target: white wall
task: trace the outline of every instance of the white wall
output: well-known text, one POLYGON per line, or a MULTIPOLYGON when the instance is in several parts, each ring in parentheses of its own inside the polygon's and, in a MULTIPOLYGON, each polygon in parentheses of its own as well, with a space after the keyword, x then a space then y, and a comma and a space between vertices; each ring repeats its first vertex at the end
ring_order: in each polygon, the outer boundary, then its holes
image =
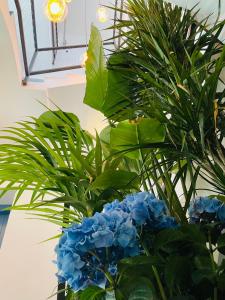
MULTIPOLYGON (((54 256, 54 242, 43 245, 37 244, 40 242, 53 235, 58 231, 56 227, 47 223, 42 223, 37 221, 25 220, 26 215, 22 212, 11 213, 0 253, 0 281, 1 299, 8 300, 43 300, 47 298, 56 284, 55 275, 55 268, 51 261, 54 256)), ((29 115, 39 115, 44 109, 37 103, 36 99, 40 100, 46 98, 46 90, 39 91, 23 89, 20 85, 12 48, 9 37, 2 15, 0 13, 0 47, 1 51, 0 60, 0 128, 22 119, 29 115)))

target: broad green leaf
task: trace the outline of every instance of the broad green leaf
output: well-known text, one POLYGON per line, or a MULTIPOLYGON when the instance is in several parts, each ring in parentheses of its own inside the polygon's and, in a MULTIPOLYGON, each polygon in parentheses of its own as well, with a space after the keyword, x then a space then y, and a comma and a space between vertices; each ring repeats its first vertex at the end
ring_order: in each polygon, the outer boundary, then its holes
POLYGON ((108 61, 108 86, 106 95, 103 107, 102 106, 102 111, 106 117, 117 121, 126 119, 132 116, 127 111, 123 116, 123 108, 129 107, 133 101, 131 101, 132 95, 132 82, 133 84, 132 78, 136 77, 136 74, 131 74, 130 70, 125 68, 129 66, 127 64, 127 55, 119 52, 111 55, 108 61), (112 67, 116 64, 116 68, 112 67), (123 67, 118 67, 119 64, 123 67), (120 111, 119 115, 116 113, 120 111))
POLYGON ((119 189, 138 189, 139 185, 139 179, 137 174, 133 172, 124 171, 120 170, 108 170, 104 172, 99 176, 98 176, 92 184, 91 187, 93 189, 106 189, 110 188, 119 189))
POLYGON ((112 149, 120 151, 128 151, 127 156, 131 158, 140 158, 140 150, 135 151, 131 149, 136 149, 143 145, 150 144, 154 145, 163 142, 165 138, 165 126, 158 121, 154 119, 146 118, 141 118, 136 121, 123 121, 118 124, 116 128, 112 128, 111 131, 110 144, 112 149))
POLYGON ((96 109, 101 111, 101 109, 104 103, 107 90, 108 82, 108 72, 106 66, 102 41, 99 31, 93 24, 91 28, 91 34, 87 54, 88 58, 86 62, 86 80, 87 80, 85 97, 83 102, 96 109))
POLYGON ((191 261, 185 256, 178 256, 174 255, 174 256, 169 257, 168 262, 165 268, 165 279, 169 290, 172 292, 176 286, 178 286, 185 287, 186 283, 190 281, 191 273, 191 261))
POLYGON ((111 130, 111 126, 106 126, 100 133, 100 140, 106 144, 109 144, 110 142, 110 136, 111 130))
POLYGON ((80 296, 81 292, 78 292, 76 293, 71 290, 70 289, 67 293, 66 298, 66 300, 80 300, 80 296))
POLYGON ((160 258, 156 256, 146 256, 142 255, 144 256, 138 256, 130 258, 126 258, 121 260, 118 265, 119 274, 123 274, 122 286, 126 286, 130 284, 131 280, 132 280, 134 285, 137 281, 137 278, 143 277, 147 277, 149 279, 154 278, 154 276, 152 268, 153 264, 155 266, 160 264, 161 262, 160 258))
POLYGON ((59 111, 61 110, 55 111, 51 111, 49 110, 40 115, 40 116, 37 121, 43 123, 48 126, 50 126, 54 123, 57 126, 65 126, 65 117, 71 120, 76 123, 79 123, 79 120, 75 114, 67 112, 59 111))
POLYGON ((162 249, 166 251, 169 250, 168 246, 171 245, 173 245, 173 243, 185 240, 185 234, 179 230, 177 229, 166 229, 158 233, 154 242, 156 250, 157 249, 162 249))
POLYGON ((79 299, 82 300, 105 300, 105 290, 102 289, 96 286, 91 286, 89 287, 82 292, 81 293, 81 294, 79 299))

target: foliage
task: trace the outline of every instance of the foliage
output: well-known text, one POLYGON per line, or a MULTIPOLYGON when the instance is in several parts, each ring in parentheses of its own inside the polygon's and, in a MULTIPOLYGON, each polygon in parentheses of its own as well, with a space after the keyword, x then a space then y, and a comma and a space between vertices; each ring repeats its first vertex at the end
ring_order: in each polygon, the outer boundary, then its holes
POLYGON ((1 161, 0 164, 0 177, 1 183, 6 185, 2 189, 1 196, 8 190, 16 190, 17 194, 12 209, 34 211, 37 218, 46 218, 50 221, 56 224, 64 227, 73 222, 80 222, 83 216, 91 215, 96 211, 101 210, 102 206, 113 197, 121 197, 126 191, 139 190, 140 186, 140 181, 135 169, 131 174, 127 169, 127 165, 129 165, 129 158, 124 164, 123 157, 114 157, 110 155, 110 150, 106 144, 103 145, 97 133, 95 138, 80 127, 79 121, 75 115, 71 113, 66 113, 60 110, 58 111, 48 111, 39 118, 32 118, 28 121, 18 122, 16 127, 11 127, 5 130, 2 138, 5 142, 1 145, 0 152, 1 161), (31 196, 30 201, 22 205, 17 203, 25 191, 31 191, 31 196))
MULTIPOLYGON (((221 89, 221 72, 224 66, 225 49, 219 38, 221 32, 224 28, 224 21, 213 24, 209 27, 207 18, 200 21, 197 8, 190 10, 185 10, 161 0, 127 0, 123 8, 113 8, 126 17, 116 20, 115 28, 118 32, 118 37, 121 41, 120 46, 109 57, 105 68, 114 79, 113 83, 108 80, 104 99, 99 99, 104 105, 96 108, 86 94, 86 103, 101 111, 113 122, 140 117, 151 118, 165 124, 166 134, 165 141, 157 146, 166 154, 166 158, 173 162, 187 161, 186 166, 189 170, 193 169, 193 160, 202 167, 201 175, 213 185, 218 192, 224 192, 225 181, 221 173, 224 163, 224 148, 222 144, 224 133, 223 127, 224 113, 224 88, 221 89), (125 87, 124 93, 120 90, 125 87)), ((138 148, 151 148, 157 145, 136 143, 138 148)), ((90 63, 87 71, 87 91, 91 85, 88 75, 92 67, 90 63)), ((101 47, 100 39, 96 48, 101 47)), ((92 89, 93 96, 96 90, 92 89)), ((90 47, 94 47, 92 42, 90 47)))
POLYGON ((100 32, 92 25, 86 65, 87 86, 84 103, 100 111, 107 117, 109 124, 99 135, 92 136, 81 128, 77 116, 61 111, 48 111, 38 118, 32 118, 28 121, 18 122, 17 126, 9 128, 3 134, 4 143, 0 146, 0 179, 2 187, 2 195, 9 190, 16 189, 17 195, 12 209, 33 211, 36 217, 50 221, 65 228, 57 249, 60 280, 68 283, 66 290, 68 300, 101 300, 105 299, 130 300, 177 300, 187 299, 220 300, 225 298, 224 282, 225 278, 225 263, 218 264, 215 260, 215 253, 225 254, 225 237, 223 232, 225 219, 224 196, 194 199, 197 193, 196 185, 200 175, 211 185, 215 194, 224 194, 225 190, 224 107, 225 88, 218 88, 222 82, 221 73, 225 65, 225 47, 218 38, 224 27, 224 21, 208 25, 208 18, 199 21, 198 9, 185 10, 161 0, 127 0, 122 8, 112 8, 126 17, 115 21, 114 28, 120 41, 118 48, 105 58, 100 32), (17 204, 25 191, 31 191, 31 199, 24 205, 17 204), (128 194, 142 190, 146 191, 124 198, 128 194), (69 285, 77 292, 71 291, 69 285))
MULTIPOLYGON (((190 10, 185 10, 161 0, 127 0, 122 8, 111 7, 124 17, 115 21, 114 29, 118 32, 119 46, 108 58, 104 68, 108 75, 108 82, 105 86, 104 98, 98 100, 103 105, 96 107, 86 93, 85 103, 104 113, 111 123, 111 148, 126 153, 127 157, 138 158, 142 168, 143 179, 142 184, 146 191, 150 189, 160 197, 169 199, 170 205, 170 212, 180 219, 184 220, 190 200, 197 193, 196 186, 199 175, 212 186, 211 190, 215 193, 223 194, 225 190, 224 164, 225 152, 223 144, 224 132, 223 126, 224 120, 224 90, 221 74, 224 67, 225 48, 219 39, 221 33, 224 28, 224 21, 208 25, 208 18, 200 20, 200 16, 197 6, 190 10), (125 130, 125 124, 138 123, 143 118, 146 122, 151 119, 164 125, 166 134, 159 144, 151 143, 147 140, 141 141, 135 137, 134 131, 125 130), (184 212, 180 206, 180 196, 176 191, 178 185, 182 185, 184 202, 184 212), (187 178, 191 179, 191 185, 187 185, 187 178), (115 79, 110 82, 109 77, 115 79)), ((88 75, 92 67, 91 62, 86 70, 87 80, 87 90, 91 89, 92 95, 97 98, 95 90, 91 88, 91 80, 88 75)), ((102 47, 100 38, 95 48, 102 47)), ((94 53, 94 43, 90 43, 90 49, 94 53)), ((151 139, 153 130, 146 135, 151 139)), ((100 58, 105 60, 103 51, 100 58)))

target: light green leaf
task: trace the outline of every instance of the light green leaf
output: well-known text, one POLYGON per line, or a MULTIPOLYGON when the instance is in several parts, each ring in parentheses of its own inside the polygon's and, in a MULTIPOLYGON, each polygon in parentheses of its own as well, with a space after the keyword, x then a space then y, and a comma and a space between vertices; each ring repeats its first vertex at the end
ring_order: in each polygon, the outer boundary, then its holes
MULTIPOLYGON (((128 121, 124 121, 120 122, 116 128, 112 128, 111 133, 111 148, 115 150, 122 151, 130 150, 133 148, 146 144, 155 144, 163 142, 165 138, 165 126, 158 121, 154 119, 146 118, 142 118, 136 122, 128 121)), ((132 158, 139 158, 139 151, 132 151, 126 155, 132 158)))
POLYGON ((138 188, 139 186, 139 179, 137 174, 133 172, 129 172, 120 170, 108 170, 104 172, 99 176, 96 179, 92 184, 92 189, 103 189, 112 188, 117 189, 124 188, 122 189, 138 188))
POLYGON ((106 126, 100 133, 100 139, 103 143, 108 144, 110 143, 110 136, 111 130, 111 126, 106 126))
POLYGON ((102 163, 103 165, 102 156, 102 151, 101 142, 98 134, 96 131, 96 139, 95 156, 95 162, 96 174, 97 176, 101 174, 102 170, 102 163))
POLYGON ((103 106, 107 89, 108 81, 108 72, 106 68, 106 64, 105 62, 103 46, 101 36, 98 29, 92 24, 91 30, 91 34, 87 53, 88 57, 86 64, 86 79, 87 81, 85 98, 84 99, 84 103, 100 111, 103 106))

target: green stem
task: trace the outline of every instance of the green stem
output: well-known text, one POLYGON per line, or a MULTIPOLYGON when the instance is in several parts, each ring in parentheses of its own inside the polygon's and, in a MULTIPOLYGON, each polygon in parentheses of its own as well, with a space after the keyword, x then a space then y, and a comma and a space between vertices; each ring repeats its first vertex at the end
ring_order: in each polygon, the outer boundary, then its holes
POLYGON ((152 188, 152 184, 150 179, 149 176, 146 166, 146 164, 143 154, 142 149, 140 149, 140 152, 143 168, 144 166, 144 170, 147 177, 147 180, 149 187, 153 193, 154 195, 154 192, 152 188))
POLYGON ((115 286, 115 282, 113 278, 110 274, 109 272, 104 272, 104 273, 110 284, 112 288, 112 290, 115 290, 116 284, 115 286))
POLYGON ((210 255, 212 268, 214 272, 216 272, 216 268, 214 259, 213 254, 214 251, 213 250, 211 238, 211 235, 209 231, 208 232, 208 237, 209 245, 210 255))
MULTIPOLYGON (((149 189, 144 178, 141 178, 144 190, 147 191, 149 191, 149 189)), ((142 173, 142 169, 143 165, 141 167, 141 163, 139 162, 138 161, 139 171, 141 173, 142 173)), ((143 177, 142 175, 141 177, 143 177)))
POLYGON ((162 300, 167 300, 167 298, 165 294, 165 292, 163 288, 163 286, 158 273, 157 268, 156 270, 155 266, 152 266, 152 269, 158 285, 162 300))
MULTIPOLYGON (((214 252, 212 245, 211 236, 210 231, 208 231, 208 235, 209 247, 211 262, 213 272, 216 273, 216 265, 215 263, 213 254, 214 252)), ((213 298, 214 300, 218 300, 218 294, 216 286, 214 289, 214 296, 213 298)))
MULTIPOLYGON (((152 269, 158 285, 160 293, 162 300, 167 300, 167 298, 165 292, 163 288, 162 281, 161 283, 160 277, 157 270, 155 266, 152 265, 152 269)), ((150 255, 149 251, 144 243, 142 243, 142 246, 146 254, 146 256, 149 256, 150 255)))

